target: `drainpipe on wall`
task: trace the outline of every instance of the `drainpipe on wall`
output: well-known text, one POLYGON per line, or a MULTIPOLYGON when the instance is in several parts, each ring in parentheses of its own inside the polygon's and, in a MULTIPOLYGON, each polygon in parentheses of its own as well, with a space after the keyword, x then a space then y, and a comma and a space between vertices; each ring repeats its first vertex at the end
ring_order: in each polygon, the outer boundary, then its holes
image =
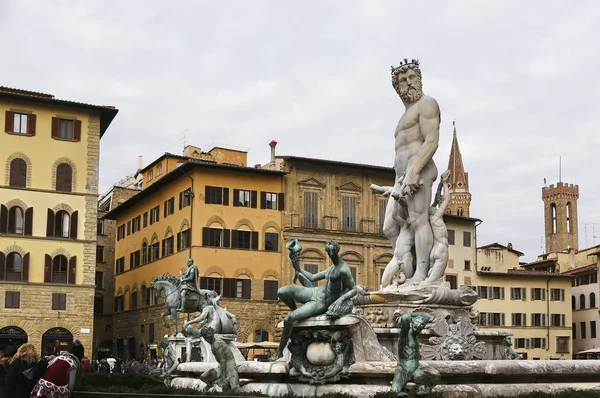
POLYGON ((547 336, 546 351, 549 351, 550 341, 550 326, 551 322, 550 315, 550 296, 549 285, 550 279, 547 279, 546 295, 547 307, 546 321, 547 325, 547 336))

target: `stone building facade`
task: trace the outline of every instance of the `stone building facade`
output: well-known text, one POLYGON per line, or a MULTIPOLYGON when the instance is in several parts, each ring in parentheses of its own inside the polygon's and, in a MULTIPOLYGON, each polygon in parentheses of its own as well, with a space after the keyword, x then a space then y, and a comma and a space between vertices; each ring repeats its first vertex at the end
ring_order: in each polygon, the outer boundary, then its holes
POLYGON ((0 179, 0 298, 3 304, 0 309, 0 343, 16 345, 25 341, 31 342, 45 354, 58 352, 68 348, 74 338, 80 338, 87 352, 92 352, 93 311, 95 278, 99 143, 118 111, 114 108, 56 99, 53 95, 0 87, 0 124, 5 126, 0 147, 0 159, 6 159, 4 175, 0 179))

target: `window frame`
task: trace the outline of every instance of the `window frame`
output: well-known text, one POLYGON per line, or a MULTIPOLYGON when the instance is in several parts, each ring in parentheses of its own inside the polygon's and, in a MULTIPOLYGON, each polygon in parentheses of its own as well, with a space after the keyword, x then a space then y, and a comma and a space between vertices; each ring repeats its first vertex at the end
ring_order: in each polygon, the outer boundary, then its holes
POLYGON ((4 308, 9 309, 19 309, 20 307, 20 291, 14 291, 6 290, 5 293, 5 304, 4 308))

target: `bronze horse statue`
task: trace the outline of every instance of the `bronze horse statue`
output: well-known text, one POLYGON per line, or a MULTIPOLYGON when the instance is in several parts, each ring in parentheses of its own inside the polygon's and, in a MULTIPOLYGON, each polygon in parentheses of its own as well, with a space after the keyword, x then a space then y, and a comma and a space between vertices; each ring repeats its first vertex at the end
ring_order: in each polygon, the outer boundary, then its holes
MULTIPOLYGON (((163 291, 165 292, 165 304, 167 308, 161 315, 161 319, 163 324, 166 328, 170 328, 165 319, 169 314, 172 317, 175 329, 173 335, 177 335, 178 331, 177 307, 179 308, 181 300, 181 282, 175 276, 168 274, 164 274, 156 277, 151 281, 151 285, 154 289, 156 299, 160 297, 163 291)), ((188 292, 189 296, 186 300, 186 306, 183 312, 189 314, 191 313, 202 312, 204 304, 206 306, 206 301, 201 299, 200 295, 195 292, 188 292)), ((219 297, 215 291, 204 289, 200 289, 200 294, 210 300, 219 297)))

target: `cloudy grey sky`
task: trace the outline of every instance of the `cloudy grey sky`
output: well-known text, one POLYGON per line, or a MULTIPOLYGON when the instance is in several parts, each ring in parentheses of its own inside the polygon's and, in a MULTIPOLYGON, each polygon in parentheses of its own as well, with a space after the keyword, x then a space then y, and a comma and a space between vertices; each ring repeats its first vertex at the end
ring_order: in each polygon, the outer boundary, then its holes
POLYGON ((389 66, 404 57, 421 59, 425 92, 439 100, 443 116, 440 144, 435 160, 442 169, 447 163, 452 133, 452 119, 456 119, 463 160, 469 174, 473 200, 471 214, 485 221, 479 228, 478 244, 509 241, 531 261, 542 251, 543 223, 541 192, 544 177, 552 184, 558 179, 558 158, 562 156, 563 180, 580 184, 579 214, 580 246, 600 244, 600 211, 598 207, 598 150, 600 146, 599 77, 600 2, 594 1, 336 1, 216 1, 8 0, 0 1, 0 32, 4 54, 0 67, 2 85, 51 93, 59 98, 117 106, 121 111, 101 142, 101 191, 135 169, 140 153, 147 163, 166 151, 181 153, 184 129, 187 143, 203 147, 215 142, 249 148, 249 164, 268 162, 270 139, 278 140, 277 153, 392 166, 394 129, 404 107, 390 85, 389 66), (597 238, 593 242, 590 224, 586 240, 584 224, 595 222, 597 238))

